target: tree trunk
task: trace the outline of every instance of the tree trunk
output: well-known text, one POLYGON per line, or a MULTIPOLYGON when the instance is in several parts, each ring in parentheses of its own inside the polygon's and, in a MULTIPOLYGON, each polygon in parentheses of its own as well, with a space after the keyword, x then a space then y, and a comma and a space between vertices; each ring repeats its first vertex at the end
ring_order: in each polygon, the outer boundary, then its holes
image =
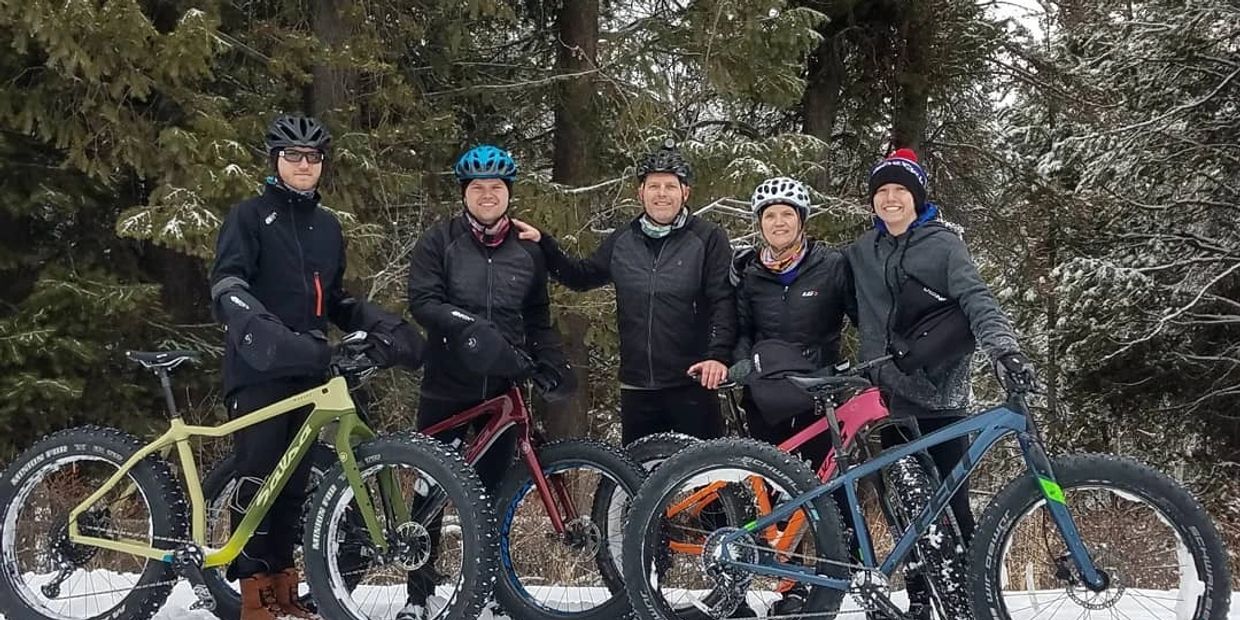
MULTIPOLYGON (((594 151, 594 76, 586 74, 560 83, 558 97, 554 112, 555 131, 552 178, 555 182, 576 185, 586 184, 595 172, 594 151)), ((560 315, 559 324, 565 347, 565 352, 576 373, 578 392, 570 399, 553 404, 541 403, 540 409, 545 412, 546 431, 553 438, 576 437, 589 435, 588 412, 591 401, 587 369, 589 360, 586 336, 590 323, 587 317, 577 312, 568 311, 560 315)), ((560 74, 580 73, 595 68, 599 25, 599 0, 564 0, 557 17, 558 44, 557 69, 560 74)))
POLYGON ((314 0, 313 24, 314 32, 320 44, 324 60, 314 66, 312 82, 303 93, 305 111, 312 116, 320 117, 329 112, 336 111, 345 106, 349 100, 349 94, 355 90, 356 75, 353 71, 331 66, 325 59, 330 57, 333 49, 347 41, 352 29, 345 11, 351 4, 346 0, 314 0))
MULTIPOLYGON (((559 97, 555 111, 555 133, 553 163, 553 180, 560 183, 579 184, 588 181, 593 172, 593 127, 594 79, 590 74, 561 82, 559 97)), ((560 74, 580 73, 595 68, 599 25, 599 0, 564 0, 558 16, 558 42, 557 69, 560 74)))
POLYGON ((909 148, 919 150, 926 130, 930 67, 927 66, 933 40, 934 17, 930 11, 926 11, 923 4, 915 3, 907 9, 900 28, 905 42, 898 67, 897 80, 901 90, 894 113, 892 135, 893 148, 909 148))
MULTIPOLYGON (((838 113, 845 70, 834 28, 829 23, 818 29, 824 39, 808 59, 807 84, 801 103, 803 133, 814 136, 825 143, 830 143, 838 113)), ((808 181, 813 186, 824 191, 828 188, 829 176, 826 171, 830 168, 829 149, 824 147, 818 159, 824 163, 822 171, 813 175, 808 181)))

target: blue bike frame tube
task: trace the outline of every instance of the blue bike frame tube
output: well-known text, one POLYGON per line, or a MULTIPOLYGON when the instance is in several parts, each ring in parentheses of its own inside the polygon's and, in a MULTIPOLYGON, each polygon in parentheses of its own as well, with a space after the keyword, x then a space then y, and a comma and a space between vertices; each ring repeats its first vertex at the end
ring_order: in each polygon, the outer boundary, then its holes
MULTIPOLYGON (((759 531, 788 518, 796 511, 846 484, 851 492, 849 499, 856 512, 855 485, 857 481, 901 459, 947 441, 979 432, 983 433, 972 444, 967 455, 952 471, 948 481, 956 481, 948 493, 946 484, 942 485, 918 520, 906 530, 893 550, 887 556, 879 570, 889 577, 911 549, 919 534, 919 523, 928 523, 939 515, 947 506, 951 496, 990 448, 1008 433, 1025 434, 1028 420, 1025 415, 1001 406, 964 419, 914 441, 885 451, 877 458, 852 468, 828 482, 791 500, 764 516, 745 525, 741 530, 725 536, 721 541, 721 558, 727 563, 757 574, 794 579, 816 585, 845 590, 849 587, 850 581, 814 575, 811 569, 777 562, 775 566, 737 562, 730 557, 729 545, 751 532, 759 531)), ((867 561, 865 565, 872 569, 873 561, 867 561)))
POLYGON ((875 558, 868 530, 861 512, 856 483, 851 480, 845 480, 844 485, 854 530, 861 556, 861 560, 864 566, 871 567, 875 565, 875 558))
POLYGON ((1034 475, 1046 500, 1046 505, 1082 577, 1091 588, 1101 589, 1104 581, 1082 541, 1078 530, 1066 506, 1063 493, 1055 478, 1050 462, 1039 442, 1030 433, 1019 433, 1017 437, 1030 472, 1034 475))

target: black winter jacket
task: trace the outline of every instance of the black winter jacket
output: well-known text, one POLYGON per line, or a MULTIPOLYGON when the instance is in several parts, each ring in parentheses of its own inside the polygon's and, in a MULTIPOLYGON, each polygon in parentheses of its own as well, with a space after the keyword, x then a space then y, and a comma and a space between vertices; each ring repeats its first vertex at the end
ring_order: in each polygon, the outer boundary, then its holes
MULTIPOLYGON (((329 320, 344 330, 359 329, 356 316, 358 304, 344 290, 342 282, 346 267, 344 238, 337 217, 319 205, 319 195, 304 196, 269 181, 261 195, 243 201, 230 211, 220 230, 210 278, 214 299, 233 287, 245 288, 288 330, 301 334, 313 331, 326 332, 329 320)), ((321 376, 327 374, 326 358, 310 361, 298 358, 297 347, 283 348, 273 343, 253 343, 249 346, 271 346, 276 358, 268 369, 257 370, 238 353, 239 340, 230 336, 224 350, 224 388, 226 394, 238 388, 288 376, 321 376)), ((229 332, 236 336, 237 326, 230 321, 229 332)))
POLYGON ((736 328, 734 292, 728 278, 732 253, 727 235, 719 226, 691 215, 685 225, 661 239, 653 239, 642 233, 638 219, 610 234, 588 259, 575 259, 565 254, 550 235, 543 233, 541 242, 551 276, 571 289, 584 291, 611 283, 615 285, 620 353, 620 380, 623 385, 652 389, 682 386, 694 383, 686 374, 689 367, 708 358, 727 364, 731 358, 736 328))
POLYGON ((856 303, 851 271, 843 252, 811 239, 808 252, 791 283, 784 285, 778 275, 769 271, 752 250, 738 255, 734 265, 737 300, 738 333, 735 360, 749 358, 753 344, 763 340, 778 339, 801 346, 804 357, 817 368, 839 363, 840 337, 846 315, 856 324, 856 303))
POLYGON ((505 390, 512 383, 508 379, 484 376, 464 365, 448 344, 471 322, 460 315, 490 321, 513 346, 523 348, 535 358, 560 366, 564 365, 559 336, 551 324, 546 268, 543 254, 533 242, 518 240, 515 227, 498 247, 487 248, 474 237, 464 214, 433 225, 418 241, 412 254, 409 278, 409 307, 412 315, 426 330, 428 339, 422 393, 428 397, 457 400, 485 399, 505 390))

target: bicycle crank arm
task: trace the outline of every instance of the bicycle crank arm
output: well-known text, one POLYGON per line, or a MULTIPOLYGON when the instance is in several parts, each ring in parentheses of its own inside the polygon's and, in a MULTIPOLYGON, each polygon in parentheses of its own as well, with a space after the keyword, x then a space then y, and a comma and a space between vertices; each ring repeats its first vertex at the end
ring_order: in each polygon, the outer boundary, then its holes
POLYGON ((172 554, 172 565, 175 572, 189 582, 197 599, 191 606, 191 610, 201 609, 213 612, 216 607, 216 602, 207 585, 202 569, 204 558, 203 550, 196 545, 191 544, 175 550, 172 554))

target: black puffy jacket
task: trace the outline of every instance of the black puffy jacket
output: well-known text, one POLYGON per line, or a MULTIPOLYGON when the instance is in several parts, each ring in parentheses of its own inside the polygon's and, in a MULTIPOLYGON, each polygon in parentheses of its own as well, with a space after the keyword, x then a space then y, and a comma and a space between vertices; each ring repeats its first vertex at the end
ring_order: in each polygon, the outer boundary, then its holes
MULTIPOLYGON (((269 181, 261 195, 241 202, 230 211, 220 230, 210 278, 214 300, 234 288, 244 289, 264 306, 267 312, 295 336, 312 331, 326 332, 329 321, 346 330, 362 329, 359 309, 364 306, 345 292, 342 282, 346 267, 344 238, 337 217, 319 205, 319 195, 304 196, 269 181)), ((220 317, 227 322, 230 332, 224 355, 224 388, 226 394, 238 388, 288 376, 323 376, 327 370, 327 357, 305 358, 303 346, 284 346, 278 342, 253 342, 253 336, 260 333, 272 338, 281 338, 280 331, 267 320, 268 328, 252 333, 247 346, 266 347, 273 352, 271 363, 266 369, 256 369, 239 354, 238 347, 243 345, 242 323, 236 318, 220 317)))
POLYGON ((515 228, 510 230, 506 239, 497 247, 489 248, 480 243, 472 233, 467 218, 463 214, 433 225, 419 239, 412 254, 409 278, 409 307, 412 315, 426 330, 428 339, 422 393, 433 398, 457 400, 485 399, 505 390, 512 382, 504 377, 489 377, 467 367, 449 346, 460 332, 477 319, 490 321, 512 345, 523 348, 537 359, 559 366, 565 365, 559 337, 551 322, 546 269, 543 254, 533 242, 518 240, 515 228))
POLYGON ((843 252, 811 239, 808 252, 791 282, 785 285, 778 276, 767 269, 752 250, 738 255, 733 266, 733 276, 737 292, 738 335, 735 356, 737 360, 749 357, 753 344, 766 339, 778 339, 801 346, 804 357, 818 368, 839 362, 840 337, 846 315, 856 324, 856 303, 851 271, 843 252))
POLYGON ((691 215, 685 225, 661 239, 653 239, 644 234, 637 219, 609 235, 589 258, 579 260, 566 255, 551 236, 544 233, 540 242, 547 257, 547 267, 554 279, 575 290, 587 290, 611 283, 615 284, 620 352, 620 379, 623 384, 643 388, 663 388, 687 385, 694 381, 685 374, 691 365, 710 358, 728 364, 735 341, 735 304, 733 290, 728 278, 732 251, 727 236, 719 226, 691 215))

